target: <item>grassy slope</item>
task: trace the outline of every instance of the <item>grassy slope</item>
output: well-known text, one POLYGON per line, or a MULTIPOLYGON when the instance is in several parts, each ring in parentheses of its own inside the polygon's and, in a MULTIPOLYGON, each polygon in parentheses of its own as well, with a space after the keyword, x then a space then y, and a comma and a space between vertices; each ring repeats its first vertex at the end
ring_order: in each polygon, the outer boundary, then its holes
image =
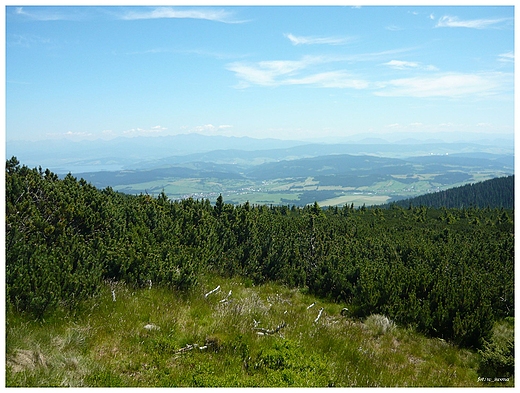
MULTIPOLYGON (((122 284, 107 285, 99 296, 85 303, 73 312, 61 312, 41 323, 28 320, 10 311, 7 316, 6 339, 6 386, 262 386, 484 386, 478 379, 478 356, 475 352, 459 349, 439 339, 428 339, 408 329, 372 318, 363 322, 341 315, 342 305, 325 302, 293 289, 273 284, 252 287, 238 279, 204 278, 196 290, 185 297, 164 288, 134 290, 122 284), (286 325, 273 335, 261 335, 254 329, 256 320, 259 328, 274 329, 285 321, 286 325), (195 348, 184 352, 178 351, 190 344, 207 345, 206 349, 195 348), (221 285, 221 290, 205 298, 204 294, 221 285), (322 306, 323 312, 319 320, 315 321, 322 306), (111 289, 115 291, 116 301, 112 299, 111 289), (228 302, 222 302, 231 291, 228 302), (149 331, 145 325, 153 325, 149 331)), ((504 385, 514 386, 514 379, 504 385)))

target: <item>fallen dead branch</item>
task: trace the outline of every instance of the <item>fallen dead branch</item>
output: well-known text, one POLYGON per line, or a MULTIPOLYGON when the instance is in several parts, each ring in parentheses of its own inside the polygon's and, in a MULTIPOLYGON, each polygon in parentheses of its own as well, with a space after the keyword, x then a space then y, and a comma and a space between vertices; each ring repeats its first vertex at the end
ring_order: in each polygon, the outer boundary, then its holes
POLYGON ((321 308, 320 309, 317 317, 314 321, 315 324, 320 318, 324 309, 323 307, 321 308))
POLYGON ((197 348, 200 350, 204 350, 208 348, 208 345, 200 346, 197 344, 188 344, 184 347, 179 349, 175 352, 177 354, 187 352, 197 348))
POLYGON ((254 327, 254 330, 256 330, 258 335, 271 335, 276 333, 282 329, 282 328, 286 327, 286 323, 284 322, 283 322, 274 329, 268 329, 256 327, 254 327))
POLYGON ((230 290, 228 294, 224 299, 220 300, 219 304, 220 303, 224 303, 228 302, 230 297, 232 293, 232 290, 230 290))
POLYGON ((203 296, 206 298, 210 295, 220 290, 220 286, 219 284, 216 288, 210 291, 203 296))

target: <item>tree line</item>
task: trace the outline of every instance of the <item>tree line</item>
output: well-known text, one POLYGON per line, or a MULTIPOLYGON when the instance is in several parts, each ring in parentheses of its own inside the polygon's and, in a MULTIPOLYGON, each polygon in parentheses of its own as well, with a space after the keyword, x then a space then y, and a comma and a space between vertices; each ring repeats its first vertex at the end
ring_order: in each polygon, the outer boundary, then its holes
POLYGON ((509 209, 514 209, 514 175, 502 177, 491 179, 481 182, 474 183, 452 188, 442 191, 422 195, 412 198, 391 202, 402 207, 407 207, 410 205, 419 206, 455 208, 474 207, 484 208, 489 207, 501 207, 509 209))
POLYGON ((14 156, 6 164, 6 307, 41 318, 61 306, 76 307, 83 299, 95 295, 106 281, 124 281, 133 286, 164 285, 185 292, 195 287, 201 274, 246 277, 255 284, 276 281, 347 305, 354 318, 377 313, 385 314, 400 324, 409 325, 429 335, 444 338, 462 346, 479 348, 489 338, 494 320, 514 315, 514 215, 512 209, 471 207, 458 209, 390 205, 387 209, 346 206, 322 208, 316 203, 304 207, 253 205, 249 203, 234 205, 225 203, 221 195, 216 201, 187 199, 173 202, 162 192, 158 197, 117 193, 109 187, 101 190, 69 174, 62 179, 50 171, 22 166, 14 156))

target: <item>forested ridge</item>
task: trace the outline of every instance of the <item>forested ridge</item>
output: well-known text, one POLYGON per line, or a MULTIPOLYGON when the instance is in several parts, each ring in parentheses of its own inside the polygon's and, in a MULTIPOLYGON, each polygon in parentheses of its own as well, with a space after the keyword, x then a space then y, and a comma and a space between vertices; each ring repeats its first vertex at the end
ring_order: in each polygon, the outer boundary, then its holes
POLYGON ((514 209, 514 175, 510 176, 502 177, 452 188, 442 191, 427 194, 412 198, 392 202, 401 207, 416 206, 425 206, 439 208, 443 207, 448 208, 459 208, 476 207, 480 208, 491 207, 501 207, 509 209, 514 209))
POLYGON ((113 191, 110 187, 101 190, 69 174, 62 179, 48 170, 23 166, 14 157, 6 162, 6 306, 41 318, 59 305, 75 306, 78 302, 96 293, 107 280, 122 281, 135 286, 154 284, 190 290, 203 272, 227 276, 244 276, 256 283, 275 281, 294 287, 307 288, 309 292, 347 305, 354 315, 362 317, 377 313, 388 315, 399 324, 411 326, 428 335, 443 338, 462 346, 480 348, 489 337, 494 321, 514 314, 514 215, 512 209, 466 207, 462 209, 391 205, 388 209, 346 206, 323 209, 317 204, 304 207, 226 204, 220 196, 214 206, 207 200, 170 201, 164 193, 155 198, 148 195, 130 196, 113 191))

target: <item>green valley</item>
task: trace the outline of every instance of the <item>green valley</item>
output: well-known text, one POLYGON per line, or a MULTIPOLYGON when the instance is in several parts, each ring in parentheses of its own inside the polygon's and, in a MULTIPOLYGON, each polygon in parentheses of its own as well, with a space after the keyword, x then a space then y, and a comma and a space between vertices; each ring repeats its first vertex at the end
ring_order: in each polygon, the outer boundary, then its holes
POLYGON ((514 172, 512 156, 487 154, 470 156, 460 155, 423 156, 406 158, 394 158, 360 155, 335 154, 331 155, 262 163, 257 165, 249 164, 234 165, 202 162, 179 164, 147 169, 112 172, 92 172, 79 175, 98 187, 109 187, 130 194, 147 194, 156 196, 163 192, 171 199, 193 198, 198 199, 214 199, 221 194, 231 203, 240 204, 245 202, 276 205, 293 204, 301 206, 316 201, 324 206, 339 206, 352 203, 356 206, 381 204, 425 194, 484 180, 510 175, 514 172))

